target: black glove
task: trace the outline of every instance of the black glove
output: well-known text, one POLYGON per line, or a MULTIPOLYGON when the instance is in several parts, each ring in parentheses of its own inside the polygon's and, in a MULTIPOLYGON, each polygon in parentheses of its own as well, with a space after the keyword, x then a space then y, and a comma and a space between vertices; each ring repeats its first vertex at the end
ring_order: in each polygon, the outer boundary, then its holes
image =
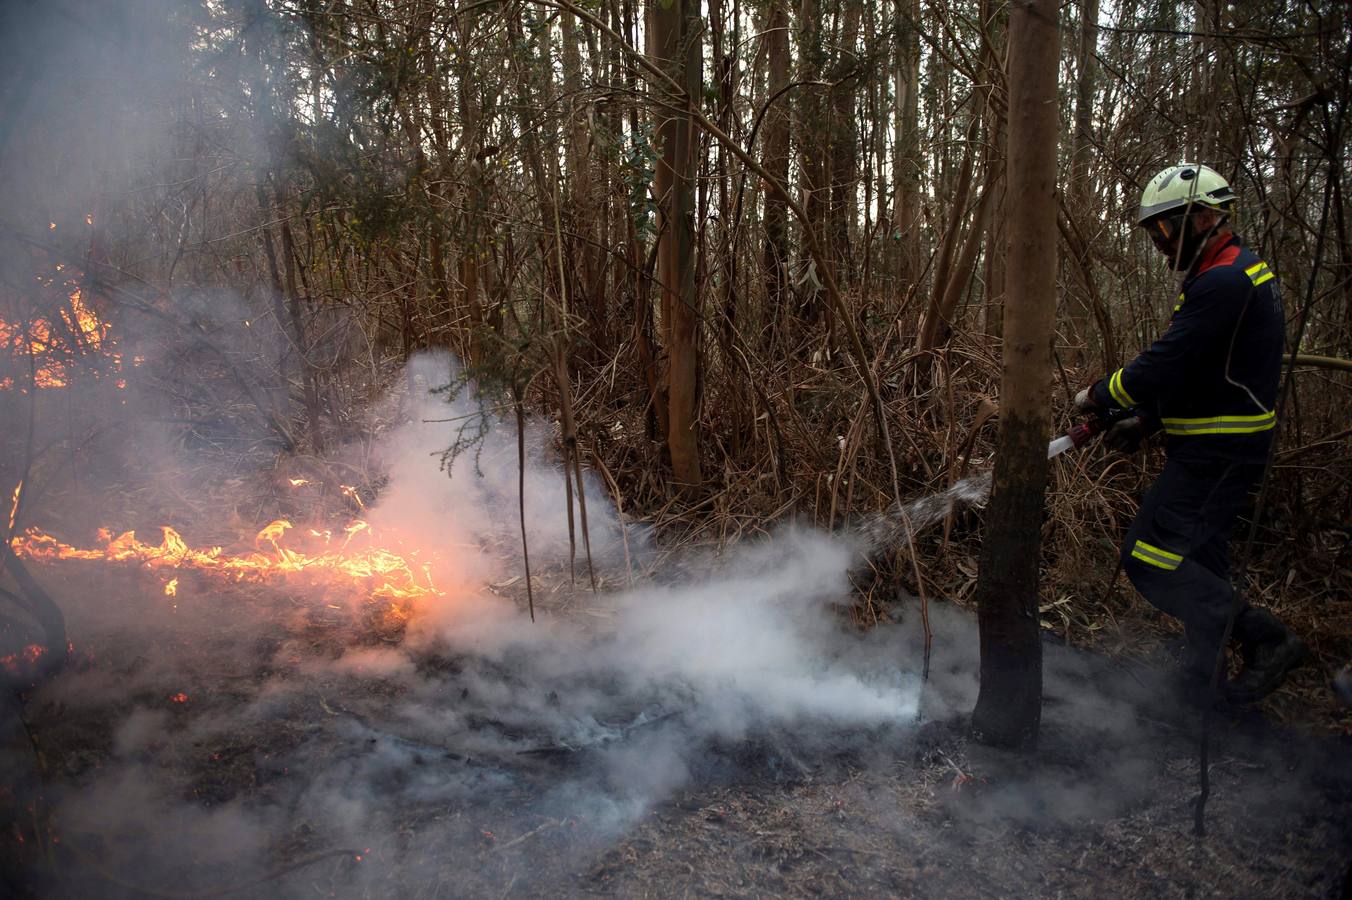
POLYGON ((1139 416, 1132 416, 1114 423, 1103 436, 1103 444, 1111 450, 1126 454, 1139 452, 1142 441, 1146 435, 1146 427, 1139 416))

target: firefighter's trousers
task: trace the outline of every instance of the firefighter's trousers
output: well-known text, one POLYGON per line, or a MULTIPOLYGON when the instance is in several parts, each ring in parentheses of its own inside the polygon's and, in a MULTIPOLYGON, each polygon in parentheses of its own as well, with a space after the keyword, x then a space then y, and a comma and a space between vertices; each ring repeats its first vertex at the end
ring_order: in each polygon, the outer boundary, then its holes
MULTIPOLYGON (((1228 542, 1251 491, 1262 475, 1262 464, 1219 461, 1203 463, 1170 459, 1147 493, 1122 547, 1123 568, 1134 586, 1149 603, 1184 623, 1191 652, 1214 658, 1237 594, 1230 580, 1228 542)), ((1247 607, 1247 602, 1239 598, 1237 613, 1247 607)))

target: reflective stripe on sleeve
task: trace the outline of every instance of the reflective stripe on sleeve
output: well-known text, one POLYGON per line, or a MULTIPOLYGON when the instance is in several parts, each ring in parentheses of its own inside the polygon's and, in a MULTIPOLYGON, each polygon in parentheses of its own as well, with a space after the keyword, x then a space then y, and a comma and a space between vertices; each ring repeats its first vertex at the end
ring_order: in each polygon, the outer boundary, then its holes
POLYGON ((1167 571, 1175 571, 1180 565, 1183 560, 1182 556, 1152 545, 1142 540, 1138 540, 1135 544, 1132 551, 1132 557, 1148 564, 1167 571))
POLYGON ((1108 382, 1108 388, 1113 399, 1121 406, 1125 408, 1137 405, 1126 390, 1123 381, 1123 375, 1124 369, 1118 369, 1110 378, 1108 382))
POLYGON ((1260 262, 1245 269, 1245 274, 1248 276, 1255 287, 1274 279, 1275 275, 1265 262, 1260 262))
POLYGON ((1269 430, 1275 426, 1275 412, 1269 412, 1256 415, 1206 417, 1200 418, 1162 418, 1166 433, 1173 435, 1225 434, 1247 434, 1269 430))

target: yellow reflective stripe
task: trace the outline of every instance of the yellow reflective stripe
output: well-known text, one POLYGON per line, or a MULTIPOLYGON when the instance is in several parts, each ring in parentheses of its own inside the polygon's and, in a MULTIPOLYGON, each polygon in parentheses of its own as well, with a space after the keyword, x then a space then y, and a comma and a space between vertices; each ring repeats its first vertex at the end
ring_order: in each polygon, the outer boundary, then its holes
POLYGON ((1137 405, 1125 389, 1122 378, 1124 369, 1118 369, 1110 378, 1108 384, 1110 393, 1114 400, 1122 407, 1129 407, 1137 405))
POLYGON ((1245 269, 1245 273, 1251 280, 1254 286, 1258 286, 1275 278, 1275 274, 1271 271, 1265 262, 1260 262, 1245 269))
POLYGON ((1259 432, 1271 429, 1275 426, 1275 413, 1268 412, 1256 415, 1207 417, 1203 418, 1163 418, 1162 422, 1168 434, 1179 435, 1219 434, 1242 434, 1259 432))
POLYGON ((1185 301, 1185 293, 1180 293, 1178 297, 1178 303, 1174 306, 1173 311, 1176 312, 1179 310, 1185 301))
POLYGON ((1142 540, 1138 540, 1132 550, 1132 557, 1146 563, 1168 571, 1175 571, 1180 565, 1183 560, 1182 556, 1152 545, 1142 540))

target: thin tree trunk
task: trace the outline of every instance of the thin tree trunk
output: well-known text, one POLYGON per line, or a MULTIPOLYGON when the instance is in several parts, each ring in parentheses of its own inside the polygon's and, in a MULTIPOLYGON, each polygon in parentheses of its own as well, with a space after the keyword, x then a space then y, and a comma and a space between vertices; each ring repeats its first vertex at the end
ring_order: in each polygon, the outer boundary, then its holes
MULTIPOLYGON (((770 105, 765 114, 763 154, 767 171, 782 184, 787 184, 789 175, 790 133, 789 97, 783 93, 789 82, 789 21, 785 0, 770 0, 764 40, 769 72, 767 101, 770 105)), ((765 187, 765 241, 763 251, 764 280, 767 297, 766 320, 767 347, 772 350, 780 344, 788 299, 788 210, 784 200, 765 187)))
POLYGON ((1092 117, 1097 67, 1096 49, 1098 29, 1099 0, 1081 0, 1081 14, 1077 68, 1074 141, 1071 163, 1071 191, 1075 201, 1072 207, 1077 213, 1089 213, 1087 202, 1092 194, 1088 176, 1092 145, 1092 117))
POLYGON ((942 344, 951 330, 955 312, 961 299, 971 284, 977 255, 986 236, 986 225, 991 204, 999 185, 999 179, 997 173, 991 173, 980 197, 961 250, 942 291, 935 293, 940 302, 927 317, 917 349, 931 349, 942 344))
POLYGON ((601 245, 597 233, 600 217, 600 195, 596 189, 596 173, 590 151, 589 112, 583 94, 581 43, 583 37, 575 16, 565 11, 561 22, 563 85, 570 111, 565 144, 568 178, 569 257, 572 261, 580 313, 587 315, 591 346, 603 353, 607 344, 606 333, 605 297, 598 252, 601 245))
MULTIPOLYGON (((701 486, 697 414, 699 299, 696 290, 695 238, 693 216, 698 141, 695 126, 687 112, 677 112, 687 104, 683 97, 670 97, 668 106, 659 107, 658 158, 654 180, 659 216, 658 278, 661 295, 661 326, 666 356, 667 446, 676 483, 693 489, 701 486)), ((702 81, 699 1, 695 0, 657 0, 648 7, 650 55, 693 98, 700 98, 702 81)))
POLYGON ((966 153, 951 206, 950 220, 941 244, 933 275, 933 286, 929 304, 919 324, 915 348, 918 352, 933 348, 940 330, 942 319, 940 311, 950 279, 950 273, 963 231, 963 223, 966 218, 977 148, 975 139, 979 119, 973 116, 967 132, 966 153))
MULTIPOLYGON (((796 106, 798 114, 799 178, 801 201, 807 220, 802 226, 813 231, 816 242, 824 248, 828 247, 824 226, 829 194, 826 159, 828 150, 823 89, 815 84, 805 84, 800 90, 796 106)), ((816 82, 821 76, 824 64, 822 17, 819 0, 800 0, 798 20, 799 81, 816 82)), ((821 302, 819 285, 823 277, 819 272, 816 280, 802 279, 803 292, 798 305, 798 316, 805 323, 814 323, 825 316, 831 328, 829 305, 821 302)))
POLYGON ((915 287, 921 275, 921 261, 923 255, 920 214, 920 177, 923 165, 919 150, 919 0, 896 0, 897 27, 900 35, 898 42, 895 81, 897 109, 895 123, 893 171, 895 197, 893 211, 898 250, 897 261, 898 293, 903 297, 915 287))
MULTIPOLYGON (((997 173, 1003 173, 1007 163, 1006 109, 1001 99, 1006 83, 1004 63, 1007 29, 1007 6, 986 1, 983 25, 990 49, 982 55, 985 78, 992 86, 986 92, 985 116, 986 122, 987 165, 997 173)), ((983 331, 997 338, 1001 336, 1007 258, 1004 253, 1006 226, 1006 184, 1003 176, 994 179, 986 245, 990 250, 985 257, 985 294, 983 308, 983 331)))
POLYGON ((1028 0, 1012 8, 1009 31, 1009 210, 1007 255, 1019 263, 1008 268, 1005 313, 1004 368, 992 498, 986 516, 976 596, 980 634, 981 689, 971 722, 974 736, 983 743, 1026 749, 1036 743, 1041 707, 1041 648, 1038 601, 1039 550, 1048 466, 1046 451, 1050 418, 1051 338, 1054 323, 1057 257, 1056 209, 1058 6, 1055 0, 1028 0))
POLYGON ((847 289, 853 278, 850 242, 850 229, 857 216, 858 160, 858 128, 855 111, 859 80, 859 62, 857 53, 862 7, 861 0, 843 0, 844 9, 838 61, 831 79, 828 141, 830 173, 829 177, 828 248, 841 290, 847 289))
POLYGON ((282 217, 281 234, 286 305, 301 376, 310 443, 316 453, 323 454, 324 444, 321 427, 318 376, 310 356, 304 317, 303 303, 297 282, 297 270, 299 266, 292 230, 282 211, 284 197, 279 187, 275 194, 279 213, 282 217))
MULTIPOLYGON (((1071 161, 1070 196, 1068 206, 1073 215, 1088 218, 1095 216, 1091 201, 1093 193, 1089 178, 1089 165, 1092 149, 1092 116, 1097 60, 1095 55, 1098 29, 1099 0, 1080 0, 1081 13, 1077 69, 1074 140, 1071 161)), ((1073 291, 1069 304, 1071 332, 1078 347, 1086 352, 1090 336, 1090 309, 1087 296, 1073 291)), ((1090 259, 1078 260, 1083 272, 1089 272, 1090 259)))

